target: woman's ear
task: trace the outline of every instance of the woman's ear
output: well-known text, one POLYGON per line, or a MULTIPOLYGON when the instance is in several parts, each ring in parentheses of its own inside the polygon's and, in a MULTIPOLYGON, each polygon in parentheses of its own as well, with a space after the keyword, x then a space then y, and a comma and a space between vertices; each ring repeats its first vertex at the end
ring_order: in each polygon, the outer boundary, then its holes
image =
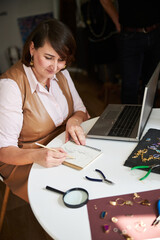
POLYGON ((30 55, 33 56, 34 49, 34 45, 33 41, 31 41, 30 46, 30 55))

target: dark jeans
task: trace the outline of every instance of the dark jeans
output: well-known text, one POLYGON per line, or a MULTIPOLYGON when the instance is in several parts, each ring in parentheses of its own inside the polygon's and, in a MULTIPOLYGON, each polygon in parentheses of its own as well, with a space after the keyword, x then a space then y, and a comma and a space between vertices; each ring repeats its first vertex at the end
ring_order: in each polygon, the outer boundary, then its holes
POLYGON ((122 78, 122 103, 126 103, 135 104, 141 102, 143 97, 143 93, 144 87, 150 78, 154 71, 157 65, 160 60, 160 27, 148 33, 126 32, 122 31, 119 35, 119 39, 118 43, 119 47, 120 67, 122 78), (141 94, 140 92, 141 89, 141 94))

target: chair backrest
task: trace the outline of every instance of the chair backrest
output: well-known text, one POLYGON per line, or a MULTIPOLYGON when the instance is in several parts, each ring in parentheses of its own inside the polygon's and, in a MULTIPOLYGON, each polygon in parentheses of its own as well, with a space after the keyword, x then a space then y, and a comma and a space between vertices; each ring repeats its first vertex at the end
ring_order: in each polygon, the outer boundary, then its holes
MULTIPOLYGON (((9 197, 10 190, 8 186, 6 184, 5 189, 2 205, 0 211, 0 232, 1 232, 3 224, 4 218, 6 211, 6 209, 9 197)), ((3 183, 3 178, 4 177, 0 176, 0 179, 3 183)))
POLYGON ((3 181, 3 179, 1 175, 0 176, 0 181, 4 182, 3 181))

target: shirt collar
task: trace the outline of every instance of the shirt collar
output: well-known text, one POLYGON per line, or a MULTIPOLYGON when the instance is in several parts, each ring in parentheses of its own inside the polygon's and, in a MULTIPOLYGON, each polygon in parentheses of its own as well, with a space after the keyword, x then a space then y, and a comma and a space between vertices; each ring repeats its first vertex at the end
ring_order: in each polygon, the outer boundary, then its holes
MULTIPOLYGON (((38 82, 35 76, 33 71, 32 71, 31 67, 28 67, 23 64, 24 70, 27 76, 28 80, 31 90, 32 93, 34 93, 34 91, 38 88, 39 90, 42 89, 42 85, 38 82)), ((56 76, 55 74, 51 79, 51 81, 55 80, 58 81, 57 77, 56 76)))

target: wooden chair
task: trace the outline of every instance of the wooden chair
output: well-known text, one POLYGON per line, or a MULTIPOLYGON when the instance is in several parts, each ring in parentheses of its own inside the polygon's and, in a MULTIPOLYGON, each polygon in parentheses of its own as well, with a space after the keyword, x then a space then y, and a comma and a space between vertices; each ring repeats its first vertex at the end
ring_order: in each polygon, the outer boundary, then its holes
MULTIPOLYGON (((0 232, 1 232, 3 225, 3 223, 6 211, 8 201, 9 197, 10 190, 8 186, 6 184, 5 189, 4 195, 3 199, 0 213, 0 232)), ((3 179, 0 175, 0 179, 3 183, 3 179)))

